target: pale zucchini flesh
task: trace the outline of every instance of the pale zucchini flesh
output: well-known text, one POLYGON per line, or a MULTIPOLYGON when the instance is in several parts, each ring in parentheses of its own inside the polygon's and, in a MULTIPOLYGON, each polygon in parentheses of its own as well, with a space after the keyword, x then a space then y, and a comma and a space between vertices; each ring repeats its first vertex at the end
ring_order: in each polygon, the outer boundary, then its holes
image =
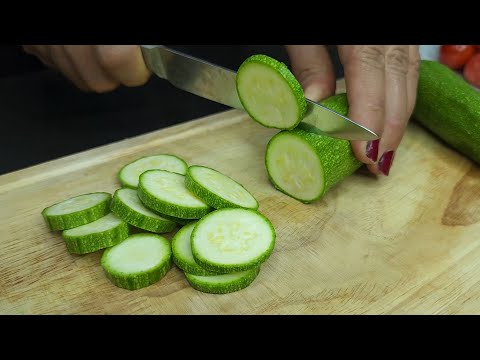
POLYGON ((157 233, 163 233, 172 231, 175 227, 176 223, 161 216, 145 207, 138 197, 137 191, 129 188, 123 188, 117 190, 114 194, 111 206, 112 212, 127 223, 141 229, 157 233))
POLYGON ((129 236, 129 228, 128 224, 113 214, 111 213, 93 222, 74 228, 62 231, 62 236, 70 253, 79 254, 84 254, 93 252, 116 245, 129 236))
POLYGON ((220 273, 229 273, 241 271, 257 267, 269 257, 274 248, 276 235, 272 224, 266 217, 254 210, 237 208, 216 210, 199 220, 192 232, 191 239, 192 252, 196 263, 207 270, 220 273))
POLYGON ((183 175, 186 173, 188 166, 184 160, 174 155, 168 154, 161 154, 157 155, 147 156, 138 159, 124 166, 120 171, 118 176, 121 183, 124 187, 137 188, 138 186, 139 177, 144 171, 158 169, 178 173, 183 175))
POLYGON ((116 286, 130 290, 135 290, 149 286, 157 282, 167 274, 171 267, 171 246, 167 239, 157 234, 141 233, 132 235, 119 244, 106 250, 103 255, 101 260, 101 264, 107 276, 116 286))
POLYGON ((257 201, 249 191, 239 183, 226 175, 214 169, 203 166, 199 166, 195 165, 188 168, 185 180, 186 187, 210 206, 216 209, 225 208, 232 208, 236 207, 247 208, 255 210, 260 206, 257 201))
POLYGON ((97 192, 95 193, 83 194, 68 199, 45 208, 42 212, 43 217, 52 231, 69 229, 90 223, 104 216, 110 212, 111 194, 104 192, 97 192))
MULTIPOLYGON (((296 129, 279 132, 269 140, 265 154, 265 164, 269 178, 275 188, 304 203, 308 203, 318 200, 323 197, 328 190, 353 173, 361 167, 362 163, 355 157, 349 141, 333 138, 307 131, 301 123, 296 129)), ((348 102, 345 94, 340 94, 322 101, 324 105, 344 115, 348 114, 348 102)))
POLYGON ((295 77, 290 71, 286 65, 266 55, 253 55, 245 60, 238 69, 236 80, 237 93, 244 108, 252 119, 266 127, 271 127, 281 129, 292 129, 302 120, 306 110, 307 105, 303 90, 300 84, 295 77))
POLYGON ((196 263, 192 253, 191 246, 191 234, 197 222, 191 222, 191 223, 182 227, 175 235, 172 239, 172 246, 173 260, 176 265, 185 272, 193 275, 206 276, 218 275, 218 273, 211 272, 203 268, 196 263))
POLYGON ((160 213, 183 219, 198 219, 212 211, 211 207, 188 190, 185 185, 185 176, 178 174, 162 170, 151 170, 144 173, 140 176, 138 191, 138 195, 141 201, 148 207, 160 213))
POLYGON ((201 276, 185 273, 187 280, 194 289, 202 292, 214 294, 223 294, 235 292, 246 288, 253 282, 260 272, 260 267, 255 268, 239 272, 227 274, 222 274, 211 276, 201 276))

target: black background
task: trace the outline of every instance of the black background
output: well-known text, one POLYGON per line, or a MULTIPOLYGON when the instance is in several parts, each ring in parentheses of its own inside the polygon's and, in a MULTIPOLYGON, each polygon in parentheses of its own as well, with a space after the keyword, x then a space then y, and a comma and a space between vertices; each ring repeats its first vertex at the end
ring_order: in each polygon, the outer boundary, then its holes
MULTIPOLYGON (((81 92, 60 74, 53 70, 45 68, 35 57, 25 54, 19 45, 1 45, 0 50, 0 116, 2 128, 0 135, 0 174, 9 172, 88 149, 229 109, 224 106, 177 89, 166 81, 153 76, 147 84, 141 87, 131 88, 122 87, 110 93, 102 94, 81 92)), ((290 65, 283 45, 169 45, 173 48, 235 70, 245 58, 253 54, 261 53, 269 55, 290 65)), ((334 48, 329 48, 335 65, 337 78, 343 75, 334 48)))

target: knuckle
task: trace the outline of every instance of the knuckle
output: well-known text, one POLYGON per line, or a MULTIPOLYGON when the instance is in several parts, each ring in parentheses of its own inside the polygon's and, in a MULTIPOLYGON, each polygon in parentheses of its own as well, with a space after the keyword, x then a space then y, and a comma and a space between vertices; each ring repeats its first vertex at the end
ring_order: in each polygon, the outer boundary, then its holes
POLYGON ((408 51, 408 47, 399 46, 401 47, 394 47, 389 50, 386 55, 386 68, 388 72, 392 74, 397 75, 405 76, 408 72, 410 64, 410 59, 408 51))
POLYGON ((366 109, 368 112, 377 114, 379 113, 383 113, 385 105, 385 103, 384 99, 376 98, 372 98, 367 101, 365 105, 366 109))
POLYGON ((388 127, 395 133, 402 133, 406 127, 407 123, 408 123, 408 119, 397 117, 392 117, 388 122, 388 127))
POLYGON ((379 46, 363 45, 358 50, 353 53, 353 60, 361 63, 368 66, 379 69, 384 69, 385 65, 385 61, 384 46, 379 46))
POLYGON ((418 52, 411 57, 409 63, 410 69, 416 74, 418 74, 420 70, 421 59, 419 53, 418 55, 418 52))
POLYGON ((97 47, 97 55, 100 63, 103 67, 108 68, 113 68, 115 69, 123 66, 128 60, 128 58, 134 54, 135 46, 110 46, 102 45, 97 47))
POLYGON ((309 66, 305 68, 298 72, 297 77, 300 83, 304 83, 307 81, 311 81, 312 78, 317 77, 321 69, 318 68, 318 66, 309 66))

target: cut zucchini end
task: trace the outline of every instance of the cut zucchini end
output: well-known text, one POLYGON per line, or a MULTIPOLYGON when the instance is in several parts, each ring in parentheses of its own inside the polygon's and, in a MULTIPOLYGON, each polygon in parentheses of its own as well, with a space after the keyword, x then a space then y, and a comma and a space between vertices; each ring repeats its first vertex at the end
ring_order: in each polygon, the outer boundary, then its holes
POLYGON ((203 166, 196 165, 188 167, 185 182, 186 187, 193 193, 214 209, 229 208, 245 208, 255 210, 259 208, 259 203, 249 191, 241 184, 224 174, 214 169, 203 166))
POLYGON ((253 55, 248 58, 242 63, 237 72, 236 81, 237 92, 240 100, 244 108, 252 119, 266 127, 281 129, 292 129, 298 125, 305 115, 307 104, 302 87, 298 81, 285 64, 265 55, 253 55))
POLYGON ((192 287, 198 291, 213 294, 225 294, 234 292, 247 288, 256 278, 260 271, 260 267, 259 267, 248 270, 229 274, 224 274, 212 276, 199 276, 187 273, 185 273, 186 278, 192 287))
POLYGON ((268 143, 265 158, 265 164, 269 178, 275 188, 296 199, 304 203, 310 203, 321 198, 325 191, 324 173, 321 161, 315 149, 307 142, 299 136, 289 132, 285 131, 274 136, 268 143))
POLYGON ((112 197, 111 193, 101 192, 96 192, 76 196, 52 205, 44 209, 41 213, 50 230, 54 231, 70 229, 93 222, 108 214, 110 211, 110 204, 112 197))
POLYGON ((237 208, 216 210, 199 220, 192 232, 191 239, 192 253, 196 263, 208 271, 220 273, 233 273, 257 267, 269 258, 274 248, 276 235, 273 225, 265 216, 254 210, 237 208))
POLYGON ((164 170, 180 174, 185 175, 188 166, 186 162, 178 156, 170 154, 160 154, 158 155, 144 156, 129 163, 122 167, 118 174, 118 179, 122 186, 134 189, 138 188, 139 177, 144 171, 157 169, 164 170))
POLYGON ((132 235, 119 244, 106 250, 102 256, 101 264, 108 278, 118 287, 124 288, 128 290, 135 290, 149 286, 157 282, 166 275, 172 265, 171 255, 172 255, 170 244, 167 239, 159 235, 144 233, 132 235))

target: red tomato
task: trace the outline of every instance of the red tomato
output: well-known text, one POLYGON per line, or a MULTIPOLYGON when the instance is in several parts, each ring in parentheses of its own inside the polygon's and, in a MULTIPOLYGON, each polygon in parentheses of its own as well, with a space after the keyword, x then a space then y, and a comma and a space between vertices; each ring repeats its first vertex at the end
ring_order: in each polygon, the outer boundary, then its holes
POLYGON ((468 61, 464 68, 463 73, 466 80, 471 84, 475 86, 480 88, 480 53, 477 53, 468 61))
POLYGON ((461 69, 466 63, 475 53, 475 46, 471 45, 442 45, 440 51, 440 55, 439 59, 441 63, 445 65, 454 70, 461 69))

